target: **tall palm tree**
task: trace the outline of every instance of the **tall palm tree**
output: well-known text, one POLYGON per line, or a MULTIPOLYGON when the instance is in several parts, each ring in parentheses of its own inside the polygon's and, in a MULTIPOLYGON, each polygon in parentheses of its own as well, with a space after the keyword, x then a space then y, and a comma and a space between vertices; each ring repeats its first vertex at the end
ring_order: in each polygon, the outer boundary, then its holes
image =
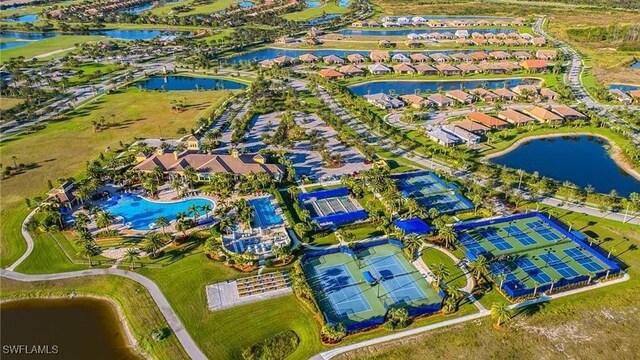
POLYGON ((204 215, 206 215, 206 218, 209 218, 210 214, 213 209, 211 205, 209 204, 205 204, 200 207, 200 208, 204 215))
POLYGON ((77 252, 77 256, 85 258, 87 258, 89 262, 90 267, 94 266, 93 265, 92 261, 92 257, 94 254, 95 249, 94 245, 90 242, 86 241, 79 247, 77 252))
POLYGON ((432 265, 430 268, 434 275, 438 284, 438 286, 441 282, 441 281, 450 276, 450 272, 448 268, 442 263, 436 265, 432 265))
POLYGON ((114 223, 113 222, 115 218, 113 214, 106 210, 101 210, 103 211, 98 212, 96 222, 99 227, 105 227, 108 233, 110 230, 109 226, 114 223))
POLYGON ((163 235, 164 234, 166 234, 165 229, 165 227, 169 225, 169 220, 164 216, 162 215, 155 219, 155 225, 161 227, 163 235))
POLYGON ((472 275, 478 280, 482 279, 489 274, 489 263, 485 256, 477 256, 477 259, 469 264, 469 269, 472 275))
POLYGON ((449 226, 446 226, 439 229, 438 230, 438 236, 444 243, 446 248, 452 248, 455 243, 456 245, 457 239, 457 234, 453 228, 449 226))
POLYGON ((194 215, 194 220, 197 221, 200 214, 200 209, 198 205, 194 204, 192 204, 188 209, 189 213, 190 213, 194 215))
POLYGON ((138 252, 135 248, 131 247, 128 247, 124 256, 124 260, 129 262, 130 264, 130 269, 133 270, 135 265, 135 261, 139 258, 138 252))
POLYGON ((155 257, 157 255, 157 251, 161 249, 165 244, 163 240, 159 234, 154 232, 148 232, 143 242, 144 247, 145 251, 152 254, 152 257, 155 257))
POLYGON ((512 314, 508 307, 506 303, 494 303, 491 307, 491 317, 497 321, 496 325, 498 328, 505 322, 511 319, 512 314))
POLYGON ((411 254, 411 258, 413 259, 415 255, 418 250, 423 244, 421 237, 420 237, 415 234, 409 234, 409 235, 402 237, 402 242, 406 250, 411 254))

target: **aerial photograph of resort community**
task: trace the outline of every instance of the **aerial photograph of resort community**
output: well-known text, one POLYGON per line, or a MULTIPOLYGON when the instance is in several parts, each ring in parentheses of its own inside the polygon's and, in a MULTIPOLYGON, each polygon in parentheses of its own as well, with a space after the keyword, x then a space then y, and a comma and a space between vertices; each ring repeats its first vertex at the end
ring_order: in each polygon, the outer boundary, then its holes
POLYGON ((0 0, 0 359, 317 360, 421 359, 640 359, 640 0, 0 0))

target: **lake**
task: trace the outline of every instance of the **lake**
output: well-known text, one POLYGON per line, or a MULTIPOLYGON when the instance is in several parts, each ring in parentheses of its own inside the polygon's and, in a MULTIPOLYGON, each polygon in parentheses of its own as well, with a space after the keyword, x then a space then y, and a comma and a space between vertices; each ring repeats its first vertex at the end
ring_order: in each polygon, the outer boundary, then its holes
POLYGON ((328 22, 341 16, 341 14, 337 14, 333 13, 334 14, 328 14, 318 17, 309 20, 306 24, 308 26, 313 26, 328 22))
POLYGON ((35 14, 26 14, 20 16, 14 17, 10 17, 2 18, 2 21, 7 22, 11 22, 24 23, 29 22, 33 23, 39 21, 38 16, 35 14))
POLYGON ((61 35, 59 33, 51 32, 44 33, 40 32, 31 32, 9 31, 0 31, 0 38, 8 38, 24 40, 40 40, 53 37, 61 35))
POLYGON ((609 87, 609 89, 618 89, 624 92, 629 92, 633 91, 640 90, 640 85, 624 84, 611 84, 609 87))
POLYGON ((406 94, 413 94, 419 91, 420 93, 431 92, 436 92, 440 90, 471 89, 483 86, 489 89, 494 89, 508 87, 513 87, 519 84, 537 82, 537 79, 515 78, 507 79, 477 80, 454 80, 450 81, 432 80, 412 80, 408 81, 388 80, 366 82, 348 86, 352 93, 362 96, 367 94, 384 93, 388 94, 392 91, 399 95, 406 94))
POLYGON ((640 69, 640 61, 636 61, 629 67, 632 69, 640 69))
POLYGON ((136 85, 149 90, 164 90, 168 91, 183 90, 235 90, 245 88, 247 85, 243 83, 226 79, 179 76, 153 76, 136 84, 136 85))
MULTIPOLYGON (((441 34, 447 32, 454 33, 458 30, 462 30, 459 28, 452 28, 450 29, 438 29, 416 30, 412 29, 390 30, 341 30, 337 33, 347 36, 377 36, 381 37, 390 36, 405 36, 409 34, 420 34, 439 33, 441 34)), ((499 29, 482 29, 464 28, 470 33, 477 32, 483 34, 491 33, 495 34, 502 33, 509 33, 511 30, 499 29)))
POLYGON ((619 195, 626 196, 633 192, 640 192, 640 182, 620 168, 610 156, 605 147, 607 141, 598 137, 583 135, 579 136, 562 136, 531 140, 503 155, 488 160, 494 164, 504 165, 511 168, 522 169, 530 173, 537 171, 541 176, 545 176, 562 182, 569 181, 583 188, 590 184, 597 192, 608 193, 614 188, 619 195))
POLYGON ((124 12, 132 14, 139 14, 145 11, 151 10, 154 6, 154 4, 152 3, 147 3, 149 4, 145 4, 129 8, 125 10, 124 11, 124 12))
POLYGON ((319 0, 305 0, 305 3, 308 8, 315 8, 321 6, 321 1, 319 0))
POLYGON ((0 318, 2 329, 2 340, 3 346, 12 345, 25 345, 32 346, 39 345, 43 350, 47 345, 49 354, 11 355, 3 353, 2 360, 17 359, 35 359, 40 358, 53 359, 86 359, 99 360, 122 359, 144 359, 130 347, 124 330, 120 325, 117 313, 110 303, 104 300, 89 298, 80 298, 70 299, 32 299, 7 302, 2 304, 0 310, 0 318))
POLYGON ((26 45, 30 43, 31 42, 25 41, 16 41, 12 42, 0 43, 0 50, 7 49, 9 49, 26 45))

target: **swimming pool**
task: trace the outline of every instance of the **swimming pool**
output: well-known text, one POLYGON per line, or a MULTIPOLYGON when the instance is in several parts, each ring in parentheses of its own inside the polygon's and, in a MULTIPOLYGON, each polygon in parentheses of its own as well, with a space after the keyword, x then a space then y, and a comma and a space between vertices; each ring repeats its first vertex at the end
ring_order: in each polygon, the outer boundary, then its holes
POLYGON ((171 202, 159 202, 151 201, 137 195, 128 194, 124 194, 110 199, 101 207, 110 212, 115 216, 124 218, 124 223, 129 223, 132 229, 137 230, 150 230, 158 217, 162 216, 166 217, 169 221, 175 220, 178 213, 184 212, 192 216, 189 209, 194 205, 198 206, 199 216, 203 216, 205 212, 201 210, 203 205, 208 205, 213 209, 215 205, 213 201, 203 198, 194 198, 171 202))
POLYGON ((254 227, 265 228, 275 225, 279 225, 283 224, 283 220, 281 216, 276 213, 275 207, 272 203, 272 197, 262 197, 260 198, 255 198, 248 200, 249 204, 253 207, 254 211, 254 217, 253 219, 254 227))

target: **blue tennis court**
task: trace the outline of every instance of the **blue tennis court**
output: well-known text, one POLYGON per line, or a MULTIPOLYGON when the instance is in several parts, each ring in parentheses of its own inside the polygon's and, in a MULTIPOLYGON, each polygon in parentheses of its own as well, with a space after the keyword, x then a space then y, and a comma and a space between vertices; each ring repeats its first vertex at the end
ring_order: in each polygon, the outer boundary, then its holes
POLYGON ((322 294, 329 300, 332 306, 334 314, 341 317, 362 312, 371 310, 371 306, 368 303, 347 267, 344 263, 338 265, 319 267, 315 267, 316 279, 319 281, 322 294))
POLYGON ((595 273, 603 270, 603 267, 601 266, 592 259, 584 254, 583 252, 576 248, 570 248, 563 251, 587 270, 595 273))
POLYGON ((546 273, 535 265, 530 259, 526 258, 521 258, 517 260, 517 265, 528 275, 540 285, 550 283, 552 279, 546 273))
POLYGON ((502 251, 508 250, 513 248, 506 240, 499 235, 495 229, 490 228, 486 229, 483 229, 477 232, 486 239, 499 250, 502 251))
POLYGON ((530 222, 526 223, 526 227, 527 226, 545 239, 549 241, 555 241, 561 239, 558 235, 538 221, 532 221, 534 222, 530 222))
POLYGON ((505 231, 512 236, 522 244, 525 246, 533 245, 537 243, 536 240, 535 240, 521 230, 516 226, 511 225, 504 228, 505 231))
POLYGON ((540 254, 539 257, 559 273, 566 279, 570 279, 579 275, 574 269, 570 267, 564 262, 555 255, 556 254, 547 253, 545 254, 540 254))
POLYGON ((394 305, 408 303, 417 300, 423 299, 427 297, 425 293, 415 282, 414 278, 404 266, 399 261, 395 255, 384 255, 371 258, 367 260, 367 264, 377 278, 382 279, 382 284, 388 295, 391 296, 394 305))
POLYGON ((464 246, 467 250, 469 254, 473 255, 474 258, 480 255, 487 253, 486 249, 480 244, 470 235, 467 233, 462 233, 459 237, 459 243, 464 246))
POLYGON ((511 288, 518 289, 524 288, 525 286, 523 282, 510 270, 503 263, 495 262, 490 265, 490 269, 493 274, 497 276, 502 275, 504 276, 504 280, 502 282, 503 286, 507 286, 511 288))

